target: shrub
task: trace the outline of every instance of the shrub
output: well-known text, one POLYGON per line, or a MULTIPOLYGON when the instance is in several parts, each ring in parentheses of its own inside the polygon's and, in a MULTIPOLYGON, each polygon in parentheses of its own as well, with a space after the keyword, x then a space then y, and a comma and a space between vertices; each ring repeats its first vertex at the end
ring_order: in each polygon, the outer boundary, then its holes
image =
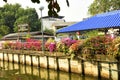
POLYGON ((51 38, 49 38, 45 43, 45 50, 52 52, 56 50, 56 45, 55 41, 51 38))
POLYGON ((72 44, 76 42, 76 40, 73 40, 69 38, 64 38, 59 42, 57 44, 57 51, 63 52, 66 53, 64 54, 69 53, 69 48, 72 44))
POLYGON ((18 41, 14 42, 6 42, 2 45, 3 49, 15 49, 20 50, 20 49, 33 50, 41 50, 41 41, 32 39, 26 39, 26 42, 22 42, 24 43, 18 41))
POLYGON ((112 56, 119 57, 120 55, 120 37, 118 37, 114 39, 109 47, 108 49, 107 47, 107 53, 110 55, 114 55, 112 56))
POLYGON ((39 40, 29 39, 29 37, 26 41, 26 43, 25 41, 23 45, 24 49, 35 50, 41 50, 41 41, 39 40))
POLYGON ((80 52, 82 48, 83 42, 85 41, 81 40, 77 40, 76 42, 72 44, 69 48, 69 53, 80 53, 80 52))
POLYGON ((48 48, 50 52, 52 52, 56 50, 56 44, 54 43, 50 43, 48 48))
POLYGON ((3 43, 2 46, 3 49, 9 49, 11 45, 11 43, 7 41, 8 42, 3 43))
POLYGON ((87 53, 85 52, 92 54, 106 54, 107 53, 107 49, 108 47, 111 43, 113 39, 109 38, 111 37, 105 36, 96 36, 98 37, 93 37, 87 40, 86 41, 83 46, 84 46, 82 52, 83 53, 87 53))

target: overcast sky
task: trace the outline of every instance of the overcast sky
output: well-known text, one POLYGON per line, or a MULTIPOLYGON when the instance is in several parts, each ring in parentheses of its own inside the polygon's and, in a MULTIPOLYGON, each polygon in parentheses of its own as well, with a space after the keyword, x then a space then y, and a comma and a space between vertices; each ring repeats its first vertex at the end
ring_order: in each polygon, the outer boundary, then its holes
MULTIPOLYGON (((89 5, 94 1, 92 0, 69 0, 70 6, 71 7, 67 7, 66 0, 58 0, 59 5, 60 3, 61 10, 58 14, 61 16, 66 16, 64 18, 67 22, 70 21, 81 21, 82 19, 87 17, 91 15, 88 15, 88 11, 87 13, 89 5)), ((39 4, 30 2, 32 1, 30 0, 8 0, 8 4, 9 3, 13 4, 18 3, 24 8, 28 7, 33 8, 35 8, 38 14, 40 15, 39 7, 40 8, 42 6, 44 6, 43 14, 41 15, 45 16, 48 16, 47 12, 48 10, 47 6, 48 4, 49 3, 45 2, 47 0, 41 0, 41 3, 39 4)), ((6 4, 7 3, 3 2, 3 0, 0 1, 0 6, 2 6, 6 4)))

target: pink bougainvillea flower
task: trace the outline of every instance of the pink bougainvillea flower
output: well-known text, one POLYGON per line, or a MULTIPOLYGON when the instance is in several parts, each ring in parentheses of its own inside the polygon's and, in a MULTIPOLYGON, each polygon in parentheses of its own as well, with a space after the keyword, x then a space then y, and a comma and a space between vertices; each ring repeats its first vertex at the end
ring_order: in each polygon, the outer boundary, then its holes
POLYGON ((54 43, 50 43, 49 48, 50 53, 51 52, 55 51, 56 47, 56 44, 54 43))

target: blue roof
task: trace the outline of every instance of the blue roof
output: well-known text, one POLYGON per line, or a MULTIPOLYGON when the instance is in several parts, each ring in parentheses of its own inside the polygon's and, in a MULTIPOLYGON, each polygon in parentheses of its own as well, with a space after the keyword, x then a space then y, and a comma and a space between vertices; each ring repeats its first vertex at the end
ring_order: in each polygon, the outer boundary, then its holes
POLYGON ((112 28, 116 27, 120 27, 120 10, 117 10, 113 11, 100 14, 98 14, 94 16, 82 21, 67 27, 65 27, 61 29, 58 30, 57 33, 74 32, 77 31, 87 30, 96 29, 105 28, 109 28, 114 27, 112 28))

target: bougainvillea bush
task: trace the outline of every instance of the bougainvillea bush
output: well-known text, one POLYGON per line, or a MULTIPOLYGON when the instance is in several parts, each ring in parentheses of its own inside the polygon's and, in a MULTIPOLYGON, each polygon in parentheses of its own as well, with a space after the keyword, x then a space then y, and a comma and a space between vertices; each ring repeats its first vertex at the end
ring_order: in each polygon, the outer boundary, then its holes
POLYGON ((22 49, 27 50, 41 50, 41 41, 40 40, 28 39, 30 38, 26 39, 26 41, 24 42, 17 41, 15 42, 6 42, 2 44, 4 45, 2 45, 4 49, 14 49, 18 50, 22 49))
POLYGON ((56 43, 54 39, 50 38, 45 42, 45 50, 47 51, 54 52, 56 49, 56 43))
POLYGON ((82 46, 84 42, 83 40, 77 40, 76 42, 72 44, 69 48, 69 53, 80 53, 82 48, 82 46))
POLYGON ((61 41, 56 44, 57 46, 56 45, 56 50, 62 52, 66 54, 67 53, 69 53, 69 49, 72 44, 76 43, 77 40, 73 40, 69 38, 63 38, 61 41))
MULTIPOLYGON (((52 38, 48 39, 45 43, 44 41, 44 45, 45 51, 47 51, 51 53, 58 52, 60 52, 64 54, 75 54, 73 55, 82 54, 86 54, 86 53, 91 55, 92 53, 92 55, 97 54, 102 54, 109 55, 107 54, 111 55, 120 56, 120 37, 118 37, 114 39, 109 36, 96 36, 98 37, 94 37, 82 40, 73 40, 69 38, 64 38, 62 39, 58 42, 57 42, 53 39, 52 38)), ((18 50, 22 49, 26 50, 41 51, 42 49, 41 50, 42 46, 42 41, 38 40, 36 40, 28 38, 25 42, 18 42, 20 41, 12 42, 6 42, 3 44, 3 48, 6 49, 14 49, 18 50)))
POLYGON ((82 45, 84 46, 82 52, 83 53, 97 54, 106 54, 107 52, 108 47, 112 44, 110 43, 114 40, 110 37, 108 36, 96 36, 98 37, 93 37, 85 41, 86 42, 82 45))
POLYGON ((29 38, 25 40, 27 41, 23 43, 23 45, 24 49, 33 50, 41 50, 41 41, 39 40, 31 39, 29 38))
POLYGON ((120 57, 120 37, 115 38, 113 41, 112 41, 110 46, 109 47, 108 49, 107 47, 107 53, 110 55, 112 55, 116 57, 120 57))
POLYGON ((11 44, 12 46, 11 42, 7 41, 4 43, 2 43, 2 47, 3 49, 7 49, 11 48, 11 44))

